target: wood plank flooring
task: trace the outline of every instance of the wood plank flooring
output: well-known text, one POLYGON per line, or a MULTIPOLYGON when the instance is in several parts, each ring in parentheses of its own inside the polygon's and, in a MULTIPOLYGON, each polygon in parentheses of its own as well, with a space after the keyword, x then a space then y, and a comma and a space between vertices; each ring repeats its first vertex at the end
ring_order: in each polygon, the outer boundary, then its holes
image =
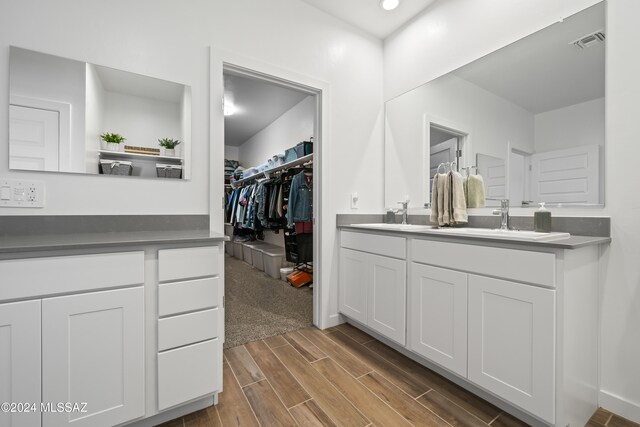
MULTIPOLYGON (((220 394, 218 405, 163 424, 162 427, 295 426, 413 426, 463 427, 467 426, 518 427, 527 425, 520 421, 348 324, 344 324, 324 331, 308 328, 225 350, 224 373, 224 392, 220 394)), ((587 427, 640 427, 636 424, 600 408, 589 421, 587 427)))

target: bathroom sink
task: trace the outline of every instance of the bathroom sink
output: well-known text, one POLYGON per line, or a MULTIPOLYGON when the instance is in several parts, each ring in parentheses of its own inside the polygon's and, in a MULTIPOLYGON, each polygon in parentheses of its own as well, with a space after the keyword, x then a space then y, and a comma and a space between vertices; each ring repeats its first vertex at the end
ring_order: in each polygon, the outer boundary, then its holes
POLYGON ((560 232, 542 233, 533 231, 517 230, 511 230, 491 229, 466 227, 460 228, 448 228, 433 228, 432 231, 436 233, 461 235, 466 236, 491 237, 496 238, 517 240, 530 241, 538 241, 542 242, 547 241, 551 241, 565 239, 570 237, 570 233, 560 232))
POLYGON ((371 228, 383 230, 406 231, 425 231, 434 229, 434 227, 430 225, 399 224, 373 223, 371 224, 352 224, 351 227, 371 228))

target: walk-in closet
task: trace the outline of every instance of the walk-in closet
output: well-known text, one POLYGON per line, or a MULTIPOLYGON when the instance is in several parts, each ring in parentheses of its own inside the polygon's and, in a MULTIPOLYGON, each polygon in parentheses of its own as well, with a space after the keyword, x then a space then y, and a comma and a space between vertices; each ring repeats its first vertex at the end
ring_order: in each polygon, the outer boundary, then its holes
POLYGON ((225 309, 225 347, 229 348, 249 342, 311 326, 313 322, 313 247, 314 232, 313 201, 314 164, 313 155, 316 130, 316 96, 294 85, 228 67, 224 72, 225 154, 224 175, 225 197, 225 230, 230 239, 226 244, 225 309))

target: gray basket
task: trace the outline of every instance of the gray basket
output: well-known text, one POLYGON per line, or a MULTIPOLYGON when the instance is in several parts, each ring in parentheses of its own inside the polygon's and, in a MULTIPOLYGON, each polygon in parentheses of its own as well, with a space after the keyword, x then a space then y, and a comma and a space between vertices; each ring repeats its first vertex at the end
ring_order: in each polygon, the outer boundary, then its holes
POLYGON ((103 174, 112 175, 131 176, 133 169, 131 161, 122 161, 112 160, 100 159, 100 164, 101 170, 103 174))
POLYGON ((160 164, 156 164, 157 177, 162 178, 171 178, 178 179, 182 178, 182 165, 160 164))

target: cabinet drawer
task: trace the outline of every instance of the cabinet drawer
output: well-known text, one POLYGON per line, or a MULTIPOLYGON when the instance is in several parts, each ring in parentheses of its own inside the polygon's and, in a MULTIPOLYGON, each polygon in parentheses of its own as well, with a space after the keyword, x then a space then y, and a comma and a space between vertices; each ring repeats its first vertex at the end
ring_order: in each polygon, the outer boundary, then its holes
POLYGON ((412 260, 421 263, 486 275, 493 276, 551 287, 555 287, 555 254, 502 248, 413 239, 411 248, 412 260))
POLYGON ((220 342, 218 338, 189 346, 163 352, 158 355, 158 397, 159 409, 163 410, 190 400, 213 393, 220 388, 219 367, 222 363, 219 350, 220 342))
POLYGON ((159 279, 161 282, 175 280, 186 279, 209 276, 213 276, 219 273, 218 261, 219 251, 219 246, 210 246, 206 247, 199 247, 159 250, 159 279))
POLYGON ((158 323, 158 347, 159 351, 182 346, 218 337, 218 327, 219 309, 212 309, 183 315, 160 319, 158 323))
POLYGON ((375 254, 402 259, 406 259, 406 239, 402 237, 398 237, 354 232, 343 231, 341 234, 341 246, 347 248, 375 254))
POLYGON ((144 284, 144 251, 128 252, 37 258, 8 260, 0 261, 0 275, 2 282, 0 289, 0 301, 14 299, 101 289, 144 284))
POLYGON ((221 280, 219 277, 213 277, 188 281, 167 283, 159 285, 159 316, 163 316, 211 308, 218 306, 218 302, 221 280))

